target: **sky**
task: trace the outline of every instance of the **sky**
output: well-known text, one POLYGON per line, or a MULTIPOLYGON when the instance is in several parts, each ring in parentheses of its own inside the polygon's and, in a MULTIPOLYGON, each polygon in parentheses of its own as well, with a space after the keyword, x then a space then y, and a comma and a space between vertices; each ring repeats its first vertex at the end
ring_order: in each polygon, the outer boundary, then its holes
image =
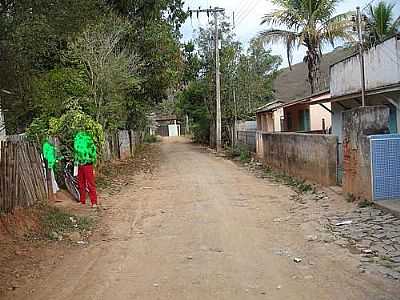
MULTIPOLYGON (((226 16, 231 16, 235 11, 235 19, 236 27, 235 32, 238 39, 247 47, 249 41, 261 31, 267 29, 268 25, 260 25, 261 20, 264 15, 274 10, 274 7, 271 0, 186 0, 185 5, 186 10, 189 6, 192 9, 215 7, 225 8, 226 16)), ((183 41, 191 40, 194 36, 195 30, 202 26, 206 26, 208 20, 206 15, 202 13, 197 20, 197 16, 193 15, 192 20, 188 19, 182 28, 183 41)), ((336 13, 338 14, 354 10, 358 5, 362 8, 366 6, 371 0, 343 0, 338 4, 336 13)), ((280 45, 272 45, 272 54, 282 55, 283 61, 282 67, 287 66, 286 51, 284 46, 280 45)), ((304 56, 304 49, 300 49, 293 53, 293 63, 301 62, 304 56)), ((400 15, 400 2, 395 8, 396 15, 400 15)), ((396 0, 386 0, 391 3, 396 3, 396 0)), ((328 52, 333 49, 328 48, 323 52, 328 52)), ((375 0, 374 3, 377 3, 381 0, 375 0)))

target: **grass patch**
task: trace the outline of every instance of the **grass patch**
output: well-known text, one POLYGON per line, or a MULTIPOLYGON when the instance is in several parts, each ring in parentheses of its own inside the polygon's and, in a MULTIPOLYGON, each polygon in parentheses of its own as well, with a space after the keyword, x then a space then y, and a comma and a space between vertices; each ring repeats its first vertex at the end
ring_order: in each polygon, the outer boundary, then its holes
POLYGON ((311 184, 308 183, 304 180, 298 179, 281 172, 276 172, 270 167, 266 167, 264 170, 265 175, 269 178, 276 182, 281 183, 294 188, 297 192, 302 193, 309 193, 307 192, 315 193, 315 187, 311 184))
POLYGON ((369 207, 373 205, 372 202, 365 199, 363 200, 358 203, 358 207, 361 208, 369 207))
POLYGON ((237 156, 240 160, 240 161, 245 163, 250 161, 251 159, 251 153, 247 146, 243 145, 237 145, 237 146, 229 148, 227 151, 227 154, 232 158, 236 158, 237 156))
POLYGON ((82 233, 88 232, 92 228, 94 224, 94 220, 88 217, 79 217, 66 212, 58 208, 52 207, 45 207, 41 220, 43 231, 43 235, 47 238, 54 239, 54 232, 60 235, 76 231, 82 233))
POLYGON ((160 140, 156 135, 152 135, 146 134, 144 137, 144 143, 156 143, 160 141, 160 140))

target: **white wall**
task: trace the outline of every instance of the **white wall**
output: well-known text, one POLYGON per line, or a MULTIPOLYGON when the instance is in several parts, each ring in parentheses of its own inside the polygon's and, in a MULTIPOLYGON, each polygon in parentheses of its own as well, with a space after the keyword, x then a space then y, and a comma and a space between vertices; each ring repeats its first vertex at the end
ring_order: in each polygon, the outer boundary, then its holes
POLYGON ((168 125, 169 135, 171 137, 175 137, 180 136, 180 125, 174 124, 170 125, 168 125))
MULTIPOLYGON (((400 42, 394 37, 375 47, 364 53, 365 70, 366 88, 367 90, 398 83, 400 82, 400 42)), ((360 68, 359 56, 357 55, 349 58, 332 66, 330 72, 330 90, 332 97, 334 97, 361 91, 360 68)))
MULTIPOLYGON (((325 119, 325 129, 329 129, 331 126, 332 122, 332 118, 331 113, 320 105, 316 104, 317 105, 310 105, 310 122, 311 130, 322 130, 322 119, 325 119)), ((331 104, 329 103, 325 103, 324 106, 325 106, 329 109, 331 109, 331 104)))
POLYGON ((274 122, 274 132, 280 132, 282 131, 281 124, 281 118, 285 117, 284 116, 284 112, 283 108, 282 108, 275 110, 273 114, 274 122))
POLYGON ((4 114, 3 116, 1 109, 0 111, 0 140, 5 138, 6 135, 4 125, 4 114))
POLYGON ((332 103, 331 108, 333 112, 332 119, 332 134, 338 136, 338 141, 341 142, 342 142, 342 113, 344 110, 344 108, 340 106, 340 105, 336 103, 332 103))

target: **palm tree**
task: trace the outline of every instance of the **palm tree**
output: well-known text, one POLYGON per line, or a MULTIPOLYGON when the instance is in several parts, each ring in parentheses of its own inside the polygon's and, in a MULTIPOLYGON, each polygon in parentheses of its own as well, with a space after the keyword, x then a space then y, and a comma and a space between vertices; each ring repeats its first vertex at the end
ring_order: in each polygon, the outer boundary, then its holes
POLYGON ((391 36, 399 31, 400 25, 400 16, 394 21, 394 4, 384 3, 386 2, 382 1, 375 6, 369 5, 369 13, 367 17, 367 23, 369 31, 368 41, 371 46, 382 41, 386 38, 391 36))
POLYGON ((319 68, 322 54, 322 47, 329 42, 333 47, 337 40, 348 41, 353 41, 353 35, 351 31, 352 24, 348 14, 334 15, 335 7, 339 0, 274 0, 273 3, 280 7, 271 13, 264 16, 261 24, 267 24, 280 27, 266 30, 259 34, 259 38, 268 44, 279 42, 285 43, 287 53, 287 59, 291 70, 292 54, 295 47, 305 46, 307 49, 304 61, 308 67, 308 80, 312 94, 315 92, 318 81, 319 68))

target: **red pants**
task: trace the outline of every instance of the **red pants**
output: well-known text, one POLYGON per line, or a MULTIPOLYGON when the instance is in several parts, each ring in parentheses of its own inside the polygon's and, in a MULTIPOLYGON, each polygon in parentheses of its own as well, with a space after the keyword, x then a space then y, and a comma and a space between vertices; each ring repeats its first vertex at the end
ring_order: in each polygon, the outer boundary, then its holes
POLYGON ((91 202, 92 205, 97 203, 97 196, 96 189, 95 178, 93 170, 93 165, 89 164, 91 165, 83 165, 79 166, 78 171, 78 184, 80 195, 80 202, 83 204, 87 203, 86 202, 86 188, 88 189, 89 195, 91 202))

